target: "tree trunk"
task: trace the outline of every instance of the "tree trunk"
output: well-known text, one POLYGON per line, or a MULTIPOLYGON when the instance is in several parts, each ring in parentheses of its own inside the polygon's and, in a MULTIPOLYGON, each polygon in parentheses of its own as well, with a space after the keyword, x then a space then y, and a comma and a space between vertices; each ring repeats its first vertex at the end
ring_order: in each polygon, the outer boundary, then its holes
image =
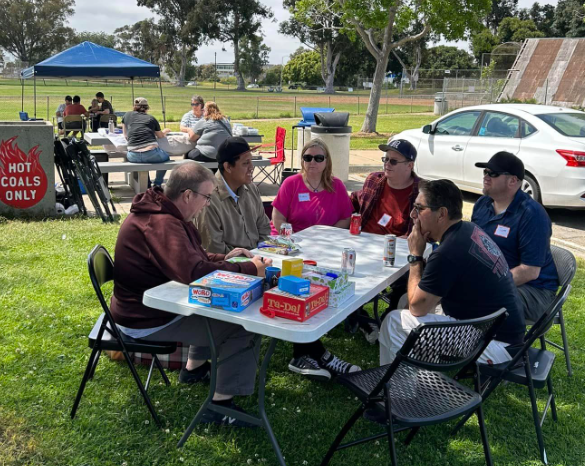
POLYGON ((329 43, 326 60, 324 64, 323 57, 323 50, 322 53, 322 77, 324 81, 325 86, 324 94, 334 94, 334 81, 336 69, 341 56, 341 52, 338 52, 333 58, 333 54, 331 51, 331 43, 329 43))
POLYGON ((237 91, 244 91, 246 90, 244 78, 240 70, 240 62, 239 39, 239 15, 236 13, 234 13, 234 35, 233 39, 234 51, 234 71, 236 76, 237 82, 237 91))
POLYGON ((183 45, 180 54, 180 67, 178 75, 178 86, 180 87, 184 87, 185 85, 185 77, 187 65, 187 52, 186 47, 187 46, 183 45))
POLYGON ((370 133, 376 132, 377 119, 379 107, 379 104, 383 88, 385 74, 388 62, 389 50, 382 53, 382 57, 378 59, 373 82, 373 86, 371 90, 370 97, 363 125, 362 124, 361 132, 370 133))

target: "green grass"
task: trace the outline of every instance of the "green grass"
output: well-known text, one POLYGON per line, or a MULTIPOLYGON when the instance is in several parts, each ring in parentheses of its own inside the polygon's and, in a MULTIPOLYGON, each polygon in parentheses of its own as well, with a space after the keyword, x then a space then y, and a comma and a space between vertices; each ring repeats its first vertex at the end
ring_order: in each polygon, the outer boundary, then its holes
MULTIPOLYGON (((276 94, 257 89, 240 92, 219 83, 216 89, 208 85, 201 87, 178 87, 166 84, 163 87, 167 121, 179 122, 184 113, 190 110, 190 97, 194 94, 201 94, 205 100, 215 100, 224 114, 234 119, 267 118, 301 118, 300 107, 333 107, 338 111, 346 111, 354 115, 364 115, 368 104, 369 93, 353 93, 343 92, 330 96, 314 91, 306 91, 294 90, 276 94)), ((97 91, 102 91, 112 103, 116 111, 128 111, 132 105, 132 90, 129 84, 118 82, 90 82, 55 80, 39 80, 37 82, 37 117, 52 120, 58 106, 67 94, 80 96, 83 105, 88 106, 97 91)), ((0 80, 0 120, 16 120, 22 107, 21 96, 21 86, 18 80, 0 80)), ((413 98, 397 99, 396 94, 383 94, 380 105, 380 114, 432 112, 433 108, 432 98, 423 100, 413 98)), ((152 82, 135 82, 133 95, 146 97, 151 107, 152 114, 162 121, 162 111, 159 88, 152 82)), ((34 113, 34 97, 32 80, 27 80, 25 84, 24 109, 31 117, 34 113)))
MULTIPOLYGON (((86 255, 97 242, 113 251, 119 225, 106 225, 95 219, 50 220, 42 222, 8 221, 0 218, 0 390, 0 465, 54 466, 71 465, 218 465, 275 464, 275 458, 264 432, 198 427, 183 449, 176 449, 177 442, 206 393, 206 386, 187 387, 177 384, 177 373, 170 373, 172 384, 169 388, 155 381, 151 394, 166 430, 156 429, 125 365, 104 358, 99 364, 94 380, 88 384, 75 421, 68 417, 89 353, 86 336, 101 311, 87 276, 86 255)), ((292 345, 280 342, 269 369, 267 410, 288 465, 318 464, 344 421, 356 406, 355 399, 335 383, 324 384, 307 381, 287 371, 292 345)), ((563 359, 559 356, 553 372, 559 417, 557 424, 549 417, 543 427, 550 465, 584 465, 585 397, 583 392, 584 378, 585 317, 581 311, 585 305, 585 264, 581 260, 572 292, 565 309, 575 375, 568 379, 563 359)), ((540 465, 526 389, 509 385, 500 387, 486 403, 485 412, 494 461, 499 465, 540 465)), ((397 446, 400 464, 484 465, 483 454, 476 422, 472 420, 455 438, 448 435, 449 426, 424 427, 409 447, 397 446)), ((325 338, 326 345, 335 353, 366 368, 377 365, 378 351, 360 337, 347 335, 340 325, 325 338)), ((376 466, 389 463, 387 447, 383 441, 339 452, 333 460, 336 465, 376 466)), ((365 422, 359 422, 356 434, 373 434, 379 430, 365 422)), ((243 400, 243 407, 253 410, 253 400, 243 400)), ((541 409, 545 403, 545 396, 538 396, 541 409)), ((559 339, 558 329, 552 329, 553 338, 559 339)), ((145 378, 147 370, 141 367, 140 374, 145 378)))

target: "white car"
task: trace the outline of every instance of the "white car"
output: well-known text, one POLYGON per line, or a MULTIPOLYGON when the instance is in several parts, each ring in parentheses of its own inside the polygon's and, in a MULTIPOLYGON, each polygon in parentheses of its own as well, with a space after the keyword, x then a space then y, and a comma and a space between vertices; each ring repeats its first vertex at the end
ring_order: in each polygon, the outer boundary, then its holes
POLYGON ((257 84, 251 83, 246 86, 247 89, 255 89, 261 87, 257 84))
POLYGON ((418 151, 415 167, 416 174, 425 179, 450 179, 463 190, 478 193, 482 192, 483 169, 475 167, 476 162, 487 162, 494 153, 504 150, 517 155, 524 163, 526 174, 522 189, 547 207, 558 207, 585 208, 585 112, 560 107, 526 104, 494 104, 468 107, 456 110, 419 129, 406 130, 396 135, 391 139, 408 139, 418 151))

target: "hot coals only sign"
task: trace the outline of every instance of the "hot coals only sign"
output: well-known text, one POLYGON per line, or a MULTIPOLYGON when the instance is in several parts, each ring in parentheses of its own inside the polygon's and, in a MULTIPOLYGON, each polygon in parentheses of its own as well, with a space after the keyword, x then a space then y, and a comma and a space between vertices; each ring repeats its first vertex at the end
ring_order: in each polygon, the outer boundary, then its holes
POLYGON ((19 209, 24 209, 32 207, 41 201, 45 195, 48 185, 46 174, 41 165, 39 160, 41 153, 38 145, 31 148, 26 152, 19 147, 16 136, 9 139, 0 141, 0 201, 9 206, 19 209))

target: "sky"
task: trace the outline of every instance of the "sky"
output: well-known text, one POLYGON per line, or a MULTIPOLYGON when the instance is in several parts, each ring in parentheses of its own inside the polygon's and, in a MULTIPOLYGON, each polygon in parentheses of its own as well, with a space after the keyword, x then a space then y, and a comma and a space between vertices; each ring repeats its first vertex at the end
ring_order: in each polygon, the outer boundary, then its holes
MULTIPOLYGON (((95 0, 77 0, 74 13, 69 22, 69 26, 79 31, 83 31, 113 33, 116 28, 135 23, 144 19, 155 16, 148 8, 137 6, 136 0, 100 0, 98 9, 95 0)), ((289 18, 289 13, 282 6, 282 0, 260 0, 272 9, 276 22, 265 21, 263 25, 264 42, 271 48, 269 59, 270 64, 277 64, 286 63, 293 52, 302 45, 299 41, 292 37, 280 35, 278 31, 278 23, 289 18)), ((233 63, 233 48, 227 44, 213 42, 201 47, 195 55, 199 64, 214 63, 215 53, 217 54, 217 63, 233 63)), ((519 8, 531 7, 535 0, 519 0, 519 8)), ((440 44, 454 45, 468 50, 467 42, 450 43, 442 42, 440 44)), ((551 4, 556 5, 557 0, 539 1, 540 4, 551 4)))

